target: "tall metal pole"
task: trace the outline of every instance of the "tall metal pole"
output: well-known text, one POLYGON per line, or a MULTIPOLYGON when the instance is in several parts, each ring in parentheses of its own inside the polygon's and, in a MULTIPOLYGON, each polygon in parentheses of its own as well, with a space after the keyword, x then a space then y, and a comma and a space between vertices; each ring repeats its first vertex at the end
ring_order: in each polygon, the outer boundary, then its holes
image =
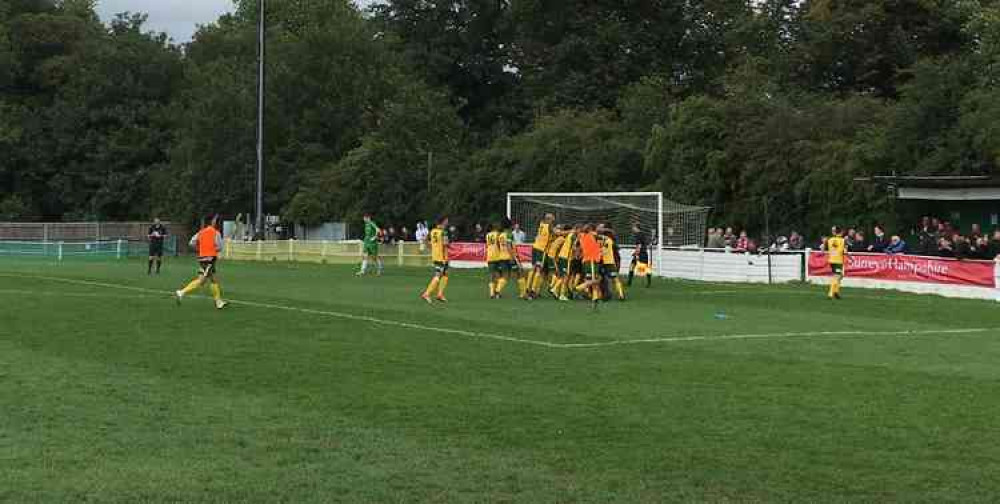
POLYGON ((259 24, 258 29, 259 33, 258 62, 258 113, 257 136, 257 167, 256 190, 256 208, 255 233, 257 237, 263 236, 264 226, 263 184, 264 172, 264 127, 265 91, 265 0, 259 0, 259 24))

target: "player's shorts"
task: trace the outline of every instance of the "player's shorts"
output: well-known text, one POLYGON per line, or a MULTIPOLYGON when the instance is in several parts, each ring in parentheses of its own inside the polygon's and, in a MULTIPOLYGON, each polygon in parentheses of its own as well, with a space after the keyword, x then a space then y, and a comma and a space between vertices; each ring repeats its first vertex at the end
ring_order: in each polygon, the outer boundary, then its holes
POLYGON ((199 274, 202 276, 212 276, 217 273, 217 257, 198 257, 199 269, 199 274))
POLYGON ((522 272, 521 266, 519 261, 513 259, 508 262, 508 272, 513 273, 520 275, 522 272))
POLYGON ((546 255, 542 264, 542 273, 549 273, 557 269, 557 258, 550 256, 546 255))
POLYGON ((644 276, 648 275, 652 273, 652 268, 648 262, 643 262, 641 260, 635 263, 635 274, 640 276, 644 276))
POLYGON ((149 246, 149 257, 163 257, 163 249, 164 249, 162 241, 150 241, 149 246))
POLYGON ((601 264, 601 274, 608 278, 616 278, 618 275, 618 266, 615 264, 601 264))
POLYGON ((488 264, 488 268, 490 272, 497 274, 503 274, 505 270, 505 266, 508 261, 489 261, 488 264))
POLYGON ((568 272, 570 261, 568 258, 558 258, 556 265, 556 271, 559 276, 566 276, 568 272))
POLYGON ((570 262, 569 273, 570 274, 584 273, 584 263, 582 259, 574 259, 570 262))
POLYGON ((377 242, 365 242, 363 248, 365 256, 377 256, 379 251, 379 247, 377 242))
POLYGON ((533 248, 532 251, 532 265, 540 267, 544 266, 545 261, 547 256, 544 250, 533 248))
POLYGON ((449 263, 446 261, 440 262, 442 261, 435 261, 433 264, 435 274, 444 275, 448 274, 449 267, 449 263))
POLYGON ((595 262, 591 261, 582 262, 582 270, 587 280, 593 280, 598 278, 600 274, 600 266, 595 262))
POLYGON ((839 276, 843 276, 844 274, 844 269, 843 264, 830 264, 833 274, 839 276))

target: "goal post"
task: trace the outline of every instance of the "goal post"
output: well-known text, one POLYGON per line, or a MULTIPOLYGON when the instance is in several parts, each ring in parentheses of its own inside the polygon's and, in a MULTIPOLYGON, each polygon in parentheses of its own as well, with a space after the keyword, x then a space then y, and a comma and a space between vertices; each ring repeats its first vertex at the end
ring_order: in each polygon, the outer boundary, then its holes
POLYGON ((663 247, 702 247, 705 237, 706 225, 710 208, 682 204, 665 199, 661 192, 605 192, 583 193, 547 193, 519 192, 507 194, 507 217, 521 225, 529 240, 533 239, 539 223, 545 215, 551 213, 556 217, 557 223, 570 224, 591 222, 609 224, 615 231, 620 244, 627 247, 635 244, 632 226, 636 223, 647 234, 652 246, 654 270, 662 273, 663 247))

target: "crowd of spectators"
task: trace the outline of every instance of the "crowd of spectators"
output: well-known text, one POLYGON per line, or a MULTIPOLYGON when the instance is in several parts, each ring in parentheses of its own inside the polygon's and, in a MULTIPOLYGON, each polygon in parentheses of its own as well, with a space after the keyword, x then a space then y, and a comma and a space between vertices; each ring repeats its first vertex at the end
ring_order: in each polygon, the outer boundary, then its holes
MULTIPOLYGON (((882 226, 875 225, 870 235, 861 229, 851 228, 846 231, 844 237, 849 252, 863 253, 905 254, 951 258, 992 260, 1000 255, 1000 228, 991 235, 983 232, 979 224, 973 224, 967 233, 963 233, 950 222, 931 217, 924 217, 912 231, 913 243, 909 243, 900 235, 889 235, 882 226)), ((733 227, 723 228, 709 228, 705 248, 752 253, 798 251, 807 249, 807 242, 803 235, 793 230, 790 235, 761 240, 769 245, 761 246, 757 240, 749 237, 746 231, 734 232, 733 227)), ((824 249, 828 237, 824 236, 811 246, 818 250, 824 249)))
MULTIPOLYGON (((405 242, 417 242, 423 244, 427 242, 430 231, 427 221, 418 221, 412 231, 406 226, 387 225, 380 237, 381 244, 395 244, 405 242)), ((449 236, 456 241, 464 241, 481 243, 485 242, 485 238, 488 231, 484 225, 479 222, 470 226, 467 231, 463 232, 455 225, 451 225, 448 230, 449 236)), ((526 240, 526 234, 518 223, 514 223, 512 233, 515 244, 523 244, 526 240)))

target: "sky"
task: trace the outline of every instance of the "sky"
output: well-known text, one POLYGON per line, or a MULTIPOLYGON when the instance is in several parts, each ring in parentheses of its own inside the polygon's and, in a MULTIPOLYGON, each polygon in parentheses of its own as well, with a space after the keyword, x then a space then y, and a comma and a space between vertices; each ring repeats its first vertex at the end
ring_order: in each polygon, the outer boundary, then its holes
POLYGON ((190 41, 198 24, 207 24, 215 21, 221 14, 232 11, 233 5, 232 0, 98 0, 97 11, 103 21, 107 22, 113 18, 115 14, 126 11, 137 13, 141 12, 148 14, 147 28, 153 31, 160 31, 165 32, 177 42, 181 43, 190 41))
MULTIPOLYGON (((153 31, 165 32, 178 43, 190 42, 198 24, 206 24, 216 21, 221 14, 232 11, 233 0, 98 0, 97 11, 103 21, 108 22, 118 13, 127 11, 135 13, 148 13, 147 28, 153 31)), ((370 4, 374 0, 357 0, 360 5, 370 4)))

